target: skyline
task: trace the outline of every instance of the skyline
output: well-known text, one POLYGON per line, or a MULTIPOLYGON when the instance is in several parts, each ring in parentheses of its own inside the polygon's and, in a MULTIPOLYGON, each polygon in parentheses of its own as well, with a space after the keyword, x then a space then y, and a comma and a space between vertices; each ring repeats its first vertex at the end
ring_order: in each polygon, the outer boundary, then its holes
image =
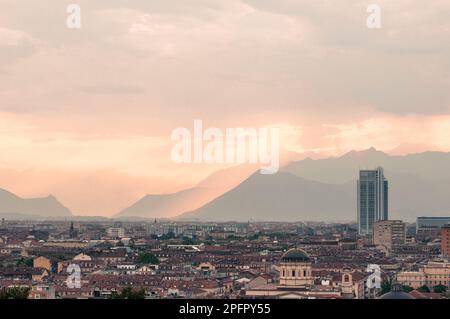
POLYGON ((224 0, 169 2, 136 0, 125 4, 120 1, 79 1, 83 23, 80 30, 70 30, 65 25, 67 4, 54 0, 35 2, 19 0, 0 0, 0 133, 0 187, 23 197, 54 195, 78 215, 110 215, 147 194, 173 193, 193 186, 211 174, 228 165, 175 165, 170 158, 170 134, 176 127, 191 127, 194 119, 202 119, 207 127, 280 127, 280 144, 282 163, 306 157, 325 158, 372 147, 388 153, 400 155, 425 151, 450 151, 450 68, 448 39, 450 35, 450 2, 438 0, 427 3, 405 1, 378 1, 382 9, 382 28, 375 30, 366 29, 367 1, 348 1, 338 4, 314 1, 224 0))
POLYGON ((212 222, 246 221, 287 222, 305 221, 312 222, 347 222, 356 221, 358 172, 364 172, 382 166, 394 185, 390 211, 390 217, 411 222, 426 212, 427 216, 447 216, 450 205, 446 191, 450 182, 450 173, 445 173, 441 170, 447 166, 450 153, 434 152, 417 153, 404 156, 392 156, 372 148, 362 151, 352 151, 341 156, 315 160, 310 157, 300 160, 287 163, 275 174, 261 175, 259 164, 244 164, 217 171, 191 188, 172 193, 162 194, 148 194, 133 201, 123 208, 116 208, 111 215, 94 214, 79 214, 58 197, 46 196, 39 198, 21 198, 0 187, 0 194, 2 205, 1 215, 7 219, 16 218, 60 219, 89 217, 106 217, 124 220, 134 220, 143 218, 148 220, 159 219, 212 222), (23 217, 14 213, 20 213, 23 217))

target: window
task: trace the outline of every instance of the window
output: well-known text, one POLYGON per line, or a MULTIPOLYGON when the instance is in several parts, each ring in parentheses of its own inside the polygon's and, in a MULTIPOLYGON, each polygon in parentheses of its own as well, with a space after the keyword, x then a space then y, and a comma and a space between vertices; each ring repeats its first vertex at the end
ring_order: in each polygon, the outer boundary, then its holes
POLYGON ((295 270, 292 270, 292 277, 293 277, 297 276, 295 274, 295 270))

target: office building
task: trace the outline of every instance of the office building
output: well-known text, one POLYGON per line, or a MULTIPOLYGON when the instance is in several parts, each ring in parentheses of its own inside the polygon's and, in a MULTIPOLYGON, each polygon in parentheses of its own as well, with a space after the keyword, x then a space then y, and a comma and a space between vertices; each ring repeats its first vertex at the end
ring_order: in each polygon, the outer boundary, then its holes
POLYGON ((373 237, 373 241, 374 245, 379 246, 385 247, 389 253, 394 245, 401 245, 405 244, 406 238, 406 226, 404 222, 400 220, 385 220, 379 221, 374 223, 373 237))
POLYGON ((436 239, 440 237, 441 229, 444 225, 450 224, 450 217, 418 217, 416 224, 416 234, 418 239, 423 240, 432 240, 436 239))
POLYGON ((360 170, 359 177, 357 184, 357 208, 358 230, 360 235, 368 235, 373 233, 373 226, 375 222, 388 219, 388 182, 384 175, 382 167, 379 167, 374 170, 360 170))

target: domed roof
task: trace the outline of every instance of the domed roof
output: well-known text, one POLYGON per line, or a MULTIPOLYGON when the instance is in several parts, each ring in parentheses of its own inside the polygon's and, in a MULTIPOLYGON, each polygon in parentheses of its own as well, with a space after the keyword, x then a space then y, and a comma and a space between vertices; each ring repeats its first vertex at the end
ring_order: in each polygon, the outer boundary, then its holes
POLYGON ((397 284, 392 284, 390 292, 386 293, 379 297, 379 299, 415 299, 411 294, 404 292, 401 285, 397 284))
POLYGON ((281 259, 281 261, 286 262, 309 262, 310 260, 309 256, 308 255, 304 250, 295 248, 289 250, 285 253, 283 255, 281 259))

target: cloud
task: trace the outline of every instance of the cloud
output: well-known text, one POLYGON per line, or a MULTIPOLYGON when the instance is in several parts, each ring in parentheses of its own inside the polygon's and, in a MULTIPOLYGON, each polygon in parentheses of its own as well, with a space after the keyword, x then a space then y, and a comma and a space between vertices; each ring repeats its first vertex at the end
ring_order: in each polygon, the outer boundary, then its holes
POLYGON ((402 114, 432 114, 447 113, 450 109, 450 97, 447 88, 450 84, 448 74, 450 67, 448 59, 450 52, 450 43, 446 39, 450 38, 450 21, 446 17, 450 12, 450 2, 437 0, 428 3, 412 1, 378 1, 382 10, 382 28, 378 30, 369 30, 365 24, 367 16, 366 9, 370 1, 356 1, 350 0, 342 2, 308 0, 299 2, 292 0, 277 1, 273 0, 243 0, 255 9, 284 15, 302 21, 308 31, 309 51, 317 53, 309 59, 305 59, 305 54, 298 54, 298 66, 305 64, 306 71, 300 77, 305 76, 314 95, 316 104, 321 98, 328 106, 335 101, 374 107, 380 111, 402 114))
POLYGON ((356 123, 346 124, 340 124, 324 125, 336 129, 335 133, 329 134, 325 137, 328 143, 337 153, 353 149, 362 150, 368 148, 368 143, 375 148, 385 151, 389 151, 393 150, 397 153, 403 149, 408 153, 429 150, 437 150, 446 151, 450 150, 450 116, 421 116, 413 115, 406 117, 387 114, 379 114, 376 116, 356 123))

